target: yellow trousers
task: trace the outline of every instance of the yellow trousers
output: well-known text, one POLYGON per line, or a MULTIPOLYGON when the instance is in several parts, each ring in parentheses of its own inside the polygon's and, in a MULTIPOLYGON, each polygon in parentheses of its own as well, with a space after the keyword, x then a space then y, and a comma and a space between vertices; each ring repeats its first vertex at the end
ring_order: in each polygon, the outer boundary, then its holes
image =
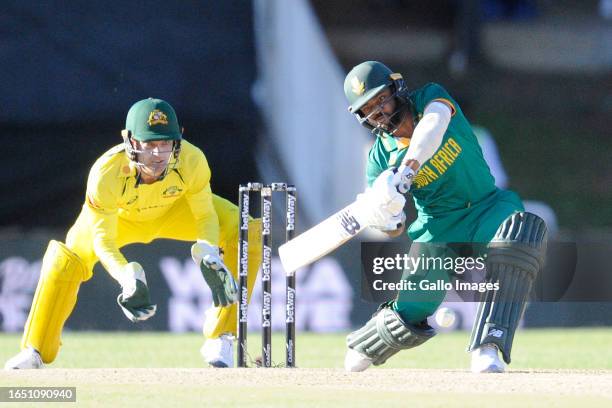
MULTIPOLYGON (((46 279, 41 275, 33 304, 24 332, 21 348, 31 346, 40 351, 45 363, 49 363, 54 360, 59 350, 59 337, 64 324, 75 306, 79 283, 90 279, 98 259, 93 249, 92 234, 89 221, 88 208, 84 207, 76 222, 68 233, 65 246, 68 253, 83 264, 78 273, 70 273, 70 285, 64 282, 69 279, 63 279, 61 270, 46 274, 46 279)), ((184 199, 179 199, 164 218, 148 222, 134 222, 119 218, 118 226, 117 245, 121 247, 133 243, 148 243, 156 239, 170 239, 193 242, 197 239, 195 221, 188 204, 184 199)), ((213 203, 220 222, 220 246, 224 254, 224 262, 237 280, 238 260, 238 230, 239 216, 237 206, 219 196, 213 195, 213 203)), ((225 333, 236 334, 237 324, 237 304, 231 306, 211 308, 207 313, 204 334, 205 338, 216 338, 225 333)), ((250 297, 261 260, 261 219, 252 219, 249 224, 248 292, 250 297)), ((49 270, 60 269, 67 263, 54 262, 51 258, 47 263, 49 270)))

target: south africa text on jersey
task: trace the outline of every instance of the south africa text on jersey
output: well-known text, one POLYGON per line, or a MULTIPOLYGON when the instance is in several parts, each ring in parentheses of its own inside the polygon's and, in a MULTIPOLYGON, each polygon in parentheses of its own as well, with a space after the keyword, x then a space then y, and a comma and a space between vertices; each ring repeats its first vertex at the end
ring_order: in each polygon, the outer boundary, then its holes
POLYGON ((414 184, 417 188, 421 188, 436 180, 445 173, 456 160, 461 153, 462 148, 451 136, 437 151, 427 163, 423 165, 415 177, 414 184))

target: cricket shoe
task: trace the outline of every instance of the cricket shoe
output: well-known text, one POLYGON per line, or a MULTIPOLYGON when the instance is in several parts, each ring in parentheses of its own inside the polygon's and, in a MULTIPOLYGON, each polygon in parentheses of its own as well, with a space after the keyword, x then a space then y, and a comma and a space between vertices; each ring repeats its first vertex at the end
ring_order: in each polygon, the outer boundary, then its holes
POLYGON ((44 367, 41 357, 38 351, 31 347, 27 347, 29 348, 24 349, 6 362, 4 368, 5 370, 22 369, 40 369, 44 367))
POLYGON ((202 347, 201 346, 200 352, 206 362, 211 366, 221 368, 234 367, 233 342, 233 336, 226 334, 222 334, 219 338, 213 339, 207 339, 202 347))
POLYGON ((487 343, 472 351, 471 370, 474 373, 503 373, 505 370, 505 365, 500 359, 498 353, 498 347, 493 344, 487 343))
POLYGON ((360 372, 366 370, 372 363, 372 359, 371 359, 355 350, 348 347, 345 357, 345 363, 344 361, 345 370, 351 372, 360 372))

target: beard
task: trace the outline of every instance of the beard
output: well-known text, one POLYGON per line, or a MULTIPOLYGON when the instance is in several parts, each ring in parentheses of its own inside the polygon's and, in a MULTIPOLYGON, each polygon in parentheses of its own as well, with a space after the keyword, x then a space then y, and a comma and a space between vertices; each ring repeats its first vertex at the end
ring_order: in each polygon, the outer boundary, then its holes
POLYGON ((399 108, 390 116, 389 120, 389 124, 387 125, 390 129, 391 134, 394 134, 401 126, 407 117, 408 109, 409 105, 404 103, 405 104, 400 104, 399 108))

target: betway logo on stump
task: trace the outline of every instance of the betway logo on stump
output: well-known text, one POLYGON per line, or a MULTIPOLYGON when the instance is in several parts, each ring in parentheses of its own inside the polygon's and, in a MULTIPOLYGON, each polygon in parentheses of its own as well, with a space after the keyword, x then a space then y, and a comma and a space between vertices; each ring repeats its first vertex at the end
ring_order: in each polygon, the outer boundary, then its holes
POLYGON ((293 323, 295 320, 295 297, 296 293, 295 289, 291 288, 287 288, 286 299, 287 304, 286 305, 286 323, 293 323))
POLYGON ((262 280, 265 281, 269 281, 271 278, 271 257, 272 249, 269 247, 264 245, 263 247, 262 268, 262 280))
POLYGON ((295 230, 295 204, 296 198, 291 195, 287 195, 287 215, 286 213, 287 221, 287 225, 286 229, 289 230, 295 230))
POLYGON ((263 214, 262 221, 262 234, 265 235, 270 235, 271 221, 270 217, 271 211, 271 201, 268 199, 263 198, 262 202, 263 206, 262 213, 263 214))
POLYGON ((262 321, 262 327, 271 327, 271 296, 269 292, 263 292, 263 298, 262 321))
POLYGON ((241 224, 240 229, 243 230, 248 231, 249 219, 249 196, 248 192, 244 193, 243 192, 242 200, 243 202, 243 206, 241 214, 241 224))
POLYGON ((240 261, 240 265, 239 276, 247 276, 248 274, 248 241, 241 241, 241 251, 242 255, 240 261))

